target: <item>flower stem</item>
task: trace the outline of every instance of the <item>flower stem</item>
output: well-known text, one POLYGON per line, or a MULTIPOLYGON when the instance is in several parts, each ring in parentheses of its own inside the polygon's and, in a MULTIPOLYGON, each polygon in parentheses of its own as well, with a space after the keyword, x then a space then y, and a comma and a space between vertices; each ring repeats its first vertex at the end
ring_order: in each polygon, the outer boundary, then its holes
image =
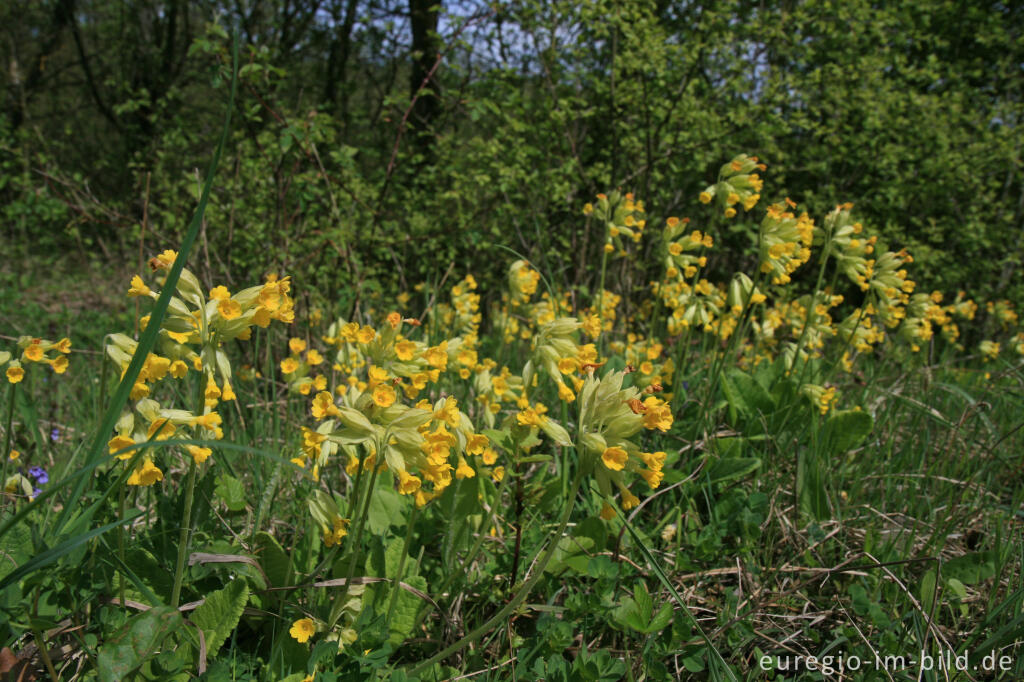
POLYGON ((10 459, 10 448, 12 437, 12 429, 16 387, 16 383, 10 383, 8 393, 8 408, 5 429, 5 442, 3 452, 2 479, 0 479, 0 485, 4 486, 4 490, 1 493, 6 501, 6 484, 7 480, 8 466, 10 459))
MULTIPOLYGON (((347 571, 345 583, 342 587, 342 591, 336 601, 340 605, 337 611, 337 615, 332 611, 329 626, 333 628, 341 614, 345 603, 351 582, 354 576, 359 557, 362 536, 370 504, 372 491, 381 466, 375 457, 373 465, 373 470, 364 495, 365 499, 362 505, 352 545, 352 552, 347 571)), ((378 452, 383 451, 378 448, 378 452)))
POLYGON ((385 624, 385 632, 390 632, 390 625, 395 610, 406 561, 414 531, 414 527, 419 508, 414 502, 407 524, 406 534, 395 577, 391 587, 391 594, 385 624))
MULTIPOLYGON (((185 494, 182 525, 180 532, 173 586, 171 600, 171 606, 176 609, 180 602, 180 596, 184 569, 185 559, 189 553, 191 536, 191 519, 197 473, 197 466, 194 457, 189 457, 189 469, 185 486, 185 494)), ((201 372, 198 387, 196 415, 202 415, 205 409, 206 372, 201 372)))
POLYGON ((569 498, 564 509, 556 531, 547 548, 537 562, 533 574, 524 582, 519 590, 505 606, 483 624, 459 640, 418 665, 410 672, 410 676, 415 676, 436 663, 461 650, 476 641, 506 619, 529 595, 535 585, 543 576, 546 568, 559 546, 559 541, 567 526, 583 477, 583 470, 581 466, 576 473, 569 498))

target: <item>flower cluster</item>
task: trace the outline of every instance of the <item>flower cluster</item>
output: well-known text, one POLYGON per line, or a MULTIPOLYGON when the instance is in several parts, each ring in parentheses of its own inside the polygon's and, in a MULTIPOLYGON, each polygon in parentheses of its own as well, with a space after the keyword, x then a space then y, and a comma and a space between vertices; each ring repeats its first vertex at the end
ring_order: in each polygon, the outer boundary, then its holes
POLYGON ((583 214, 602 222, 606 228, 604 250, 607 254, 617 253, 621 256, 627 255, 624 240, 628 238, 637 244, 641 241, 646 222, 643 202, 635 199, 633 194, 627 192, 624 196, 612 191, 611 195, 597 194, 597 204, 585 204, 583 214))
POLYGON ((39 338, 27 336, 22 336, 17 341, 17 346, 21 351, 20 357, 12 358, 12 354, 7 351, 0 351, 0 365, 8 365, 5 374, 9 383, 14 384, 21 382, 24 378, 26 365, 34 364, 48 364, 56 374, 64 374, 69 366, 68 355, 71 351, 71 342, 67 337, 55 342, 39 338))
POLYGON ((701 203, 708 204, 717 198, 720 204, 724 207, 723 214, 726 218, 733 218, 737 213, 735 206, 740 203, 748 212, 757 204, 764 181, 754 171, 764 171, 766 167, 757 157, 740 154, 720 168, 718 182, 706 188, 699 196, 701 203))
MULTIPOLYGON (((123 414, 116 426, 117 433, 109 442, 109 452, 115 453, 138 444, 169 439, 182 428, 189 429, 191 438, 199 440, 217 440, 223 437, 221 416, 215 410, 219 402, 236 400, 232 382, 232 367, 223 346, 231 340, 249 340, 254 326, 267 328, 274 319, 288 324, 294 320, 294 304, 289 295, 290 281, 270 274, 264 284, 245 289, 233 295, 225 286, 216 286, 206 294, 193 273, 183 268, 161 325, 155 352, 148 355, 129 396, 135 402, 134 409, 123 414), (192 372, 198 373, 204 403, 194 411, 165 407, 151 397, 158 383, 169 378, 184 380, 192 372)), ((124 374, 138 346, 137 342, 123 334, 114 334, 106 347, 106 355, 124 374)), ((162 480, 164 474, 147 453, 128 478, 128 484, 147 486, 162 480)), ((149 260, 154 286, 162 287, 178 253, 168 250, 149 260)), ((159 298, 159 293, 136 274, 127 293, 131 297, 159 298)), ((185 448, 196 464, 202 464, 212 453, 211 448, 188 444, 185 448)), ((151 318, 147 315, 140 320, 142 328, 147 326, 151 318)), ((129 460, 135 453, 128 451, 117 456, 129 460)))

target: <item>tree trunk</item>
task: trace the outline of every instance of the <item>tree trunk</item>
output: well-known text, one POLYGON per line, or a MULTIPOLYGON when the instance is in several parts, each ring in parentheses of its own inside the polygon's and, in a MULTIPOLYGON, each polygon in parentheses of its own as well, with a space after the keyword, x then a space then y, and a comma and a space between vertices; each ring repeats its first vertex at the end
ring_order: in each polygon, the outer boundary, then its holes
POLYGON ((436 70, 440 47, 440 39, 437 32, 441 4, 436 0, 409 0, 409 4, 412 40, 412 65, 410 77, 410 92, 415 101, 409 123, 412 141, 425 158, 429 162, 433 140, 431 125, 436 121, 440 108, 440 93, 436 70))

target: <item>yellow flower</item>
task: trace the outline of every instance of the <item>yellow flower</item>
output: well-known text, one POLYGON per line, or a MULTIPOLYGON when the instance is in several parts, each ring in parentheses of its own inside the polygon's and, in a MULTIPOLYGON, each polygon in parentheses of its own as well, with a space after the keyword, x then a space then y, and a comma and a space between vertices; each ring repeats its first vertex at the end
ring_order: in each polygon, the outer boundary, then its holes
POLYGON ((16 365, 12 362, 6 371, 6 376, 10 384, 15 384, 21 382, 24 377, 24 371, 20 364, 16 365))
POLYGON ((300 643, 306 643, 315 633, 315 625, 311 618, 304 618, 294 622, 289 631, 289 634, 300 643))
POLYGON ((167 249, 157 256, 149 260, 149 265, 152 270, 163 269, 169 269, 177 258, 177 252, 167 249))
POLYGON ((638 472, 644 479, 646 481, 650 488, 654 489, 658 487, 663 479, 664 473, 660 470, 653 470, 643 469, 638 472))
POLYGON ((409 475, 406 471, 399 471, 399 492, 406 495, 414 493, 420 488, 422 481, 417 477, 409 475))
POLYGON ((483 454, 489 445, 489 440, 485 435, 479 434, 472 434, 467 438, 466 451, 468 454, 475 455, 483 454))
POLYGON ((37 340, 27 347, 24 352, 24 356, 28 361, 37 362, 43 361, 44 351, 41 345, 37 340))
POLYGON ((435 368, 442 370, 446 368, 448 359, 447 350, 447 341, 443 341, 440 345, 427 349, 422 355, 429 365, 435 368))
MULTIPOLYGON (((111 439, 108 443, 109 454, 112 454, 126 447, 132 446, 136 443, 131 437, 119 435, 111 439)), ((129 459, 133 456, 134 452, 128 452, 126 453, 118 454, 117 458, 122 460, 129 459)))
POLYGON ((209 298, 215 300, 222 302, 230 299, 231 295, 228 289, 225 286, 221 285, 214 288, 210 291, 209 298))
POLYGON ((484 451, 481 456, 482 461, 485 465, 489 466, 494 464, 497 458, 497 453, 493 448, 487 447, 484 451))
POLYGON ((621 503, 622 509, 627 511, 636 507, 639 503, 639 499, 628 490, 623 488, 621 491, 622 495, 622 501, 621 503))
POLYGON ((50 366, 56 374, 64 374, 68 368, 69 362, 66 356, 61 355, 50 361, 50 366))
POLYGON ((314 398, 312 405, 312 413, 313 417, 319 420, 329 415, 338 415, 339 411, 330 392, 324 391, 320 391, 314 398))
POLYGON ((416 347, 412 341, 404 340, 395 344, 395 353, 399 360, 406 361, 412 361, 416 347))
POLYGON ((603 503, 602 508, 599 515, 601 519, 606 520, 610 520, 614 517, 616 513, 614 508, 607 503, 603 503))
POLYGON ((332 519, 333 529, 324 531, 324 546, 331 547, 340 543, 341 539, 345 537, 348 533, 349 519, 345 519, 338 517, 332 519))
POLYGON ((186 445, 186 448, 197 464, 202 464, 212 453, 212 449, 193 445, 186 445))
POLYGON ((323 356, 315 349, 310 349, 306 356, 306 361, 308 365, 314 366, 318 365, 324 362, 323 356))
POLYGON ((579 366, 579 362, 574 358, 565 357, 558 360, 557 366, 561 374, 570 374, 577 370, 579 366))
POLYGON ((191 421, 192 425, 197 426, 201 426, 208 429, 212 429, 221 424, 222 420, 220 416, 217 412, 210 412, 210 413, 200 416, 193 417, 191 421))
POLYGON ((13 461, 18 459, 20 456, 20 452, 16 450, 11 450, 9 455, 9 459, 13 461))
POLYGON ((148 440, 166 440, 173 436, 177 428, 167 419, 157 419, 151 423, 147 433, 148 440))
POLYGON ((228 320, 232 320, 241 316, 242 312, 240 304, 236 301, 230 299, 221 301, 218 305, 218 311, 223 319, 228 320))
POLYGON ((390 407, 396 400, 396 393, 390 384, 382 383, 376 386, 373 390, 372 397, 374 403, 379 406, 385 408, 390 407))
POLYGON ((505 469, 502 465, 494 468, 492 473, 492 477, 495 482, 501 482, 503 479, 505 473, 505 469))
POLYGON ((150 288, 144 283, 140 276, 136 275, 132 277, 130 289, 127 294, 129 297, 148 296, 152 293, 150 288))
POLYGON ((212 377, 210 377, 206 385, 205 392, 206 405, 215 405, 217 400, 221 397, 221 391, 217 386, 212 377))
POLYGON ((71 341, 67 338, 63 338, 54 345, 54 349, 61 353, 66 354, 71 353, 71 341))
POLYGON ((298 370, 300 365, 296 359, 289 357, 281 361, 280 366, 282 373, 286 375, 294 373, 298 370))
POLYGON ((166 331, 167 334, 171 339, 180 344, 184 344, 187 343, 191 336, 191 332, 180 332, 166 331))
POLYGON ((184 377, 188 371, 188 365, 181 360, 176 360, 170 364, 169 370, 168 370, 172 377, 179 379, 184 377))
POLYGON ((571 389, 563 383, 558 383, 558 395, 560 399, 566 402, 573 402, 575 399, 575 395, 571 389))
POLYGON ((664 432, 670 428, 673 422, 673 417, 670 406, 664 403, 654 396, 646 398, 643 404, 646 409, 644 416, 644 427, 648 429, 658 429, 664 432))
POLYGON ((476 473, 474 469, 470 466, 468 464, 464 458, 460 457, 456 471, 456 479, 472 478, 475 477, 476 473))
POLYGON ((289 340, 289 349, 293 354, 297 355, 303 352, 306 348, 306 343, 303 339, 294 337, 289 340))
POLYGON ((628 454, 624 449, 614 446, 605 449, 602 455, 602 461, 607 468, 614 471, 620 471, 624 468, 628 458, 628 454))
POLYGON ((369 344, 376 338, 376 331, 371 327, 365 325, 357 332, 356 337, 357 341, 362 344, 369 344))
POLYGON ((144 486, 149 486, 163 480, 163 474, 161 470, 153 464, 152 460, 147 457, 142 464, 131 474, 127 480, 127 485, 144 486))

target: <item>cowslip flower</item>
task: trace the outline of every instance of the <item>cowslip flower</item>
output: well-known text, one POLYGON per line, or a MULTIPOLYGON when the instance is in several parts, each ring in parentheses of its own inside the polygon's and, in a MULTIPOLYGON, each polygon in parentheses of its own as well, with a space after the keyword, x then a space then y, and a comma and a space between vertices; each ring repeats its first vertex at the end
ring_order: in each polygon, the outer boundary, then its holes
POLYGON ((11 361, 11 362, 6 371, 7 380, 12 384, 16 384, 22 381, 24 377, 24 370, 18 361, 11 361))
POLYGON ((300 643, 306 643, 315 633, 315 625, 312 619, 308 618, 303 618, 294 622, 289 630, 289 634, 300 643))
POLYGON ((146 457, 141 465, 131 474, 127 480, 127 485, 142 486, 149 486, 163 480, 163 472, 154 464, 150 458, 146 457))

